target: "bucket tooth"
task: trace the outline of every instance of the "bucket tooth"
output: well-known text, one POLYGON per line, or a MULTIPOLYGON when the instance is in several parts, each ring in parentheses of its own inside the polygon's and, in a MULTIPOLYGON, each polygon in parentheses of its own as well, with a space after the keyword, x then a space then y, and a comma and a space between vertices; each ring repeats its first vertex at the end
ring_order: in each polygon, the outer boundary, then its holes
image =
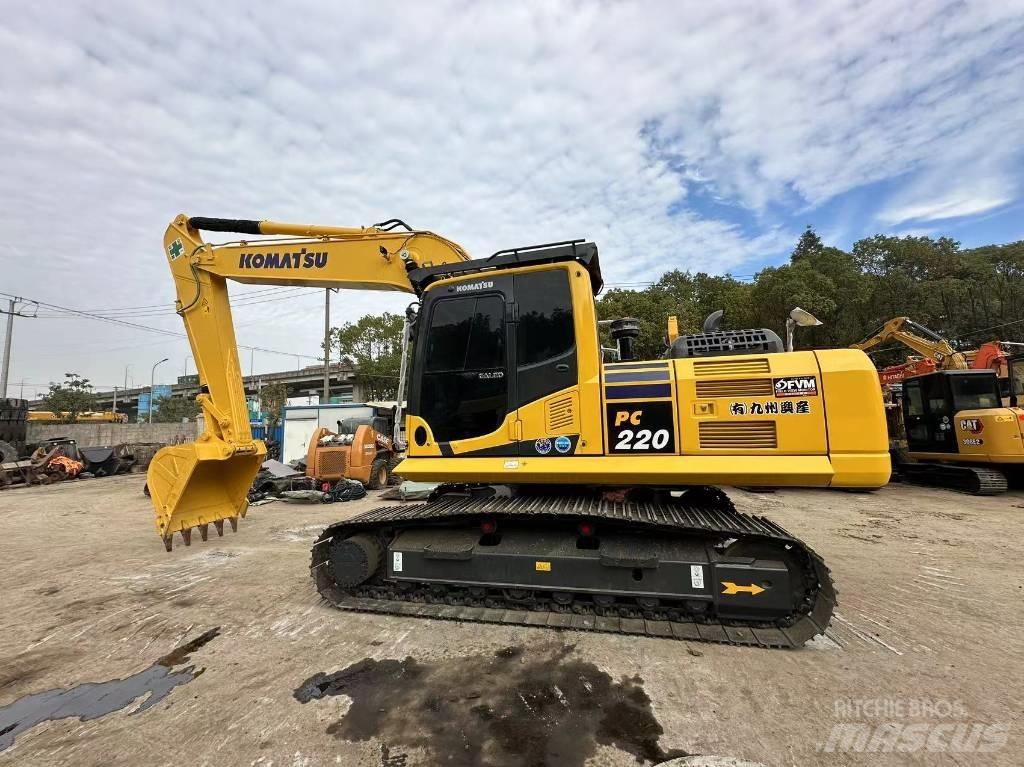
POLYGON ((222 537, 224 533, 224 525, 223 520, 217 520, 213 522, 218 536, 222 537))
POLYGON ((185 528, 180 531, 183 540, 186 546, 191 546, 191 528, 185 528))
POLYGON ((166 552, 171 552, 173 547, 173 535, 169 535, 165 537, 164 536, 163 540, 165 547, 166 552))
POLYGON ((230 524, 231 528, 233 532, 237 532, 238 526, 238 517, 229 517, 228 520, 230 524))
POLYGON ((197 526, 201 538, 204 542, 208 540, 208 523, 204 523, 197 526))

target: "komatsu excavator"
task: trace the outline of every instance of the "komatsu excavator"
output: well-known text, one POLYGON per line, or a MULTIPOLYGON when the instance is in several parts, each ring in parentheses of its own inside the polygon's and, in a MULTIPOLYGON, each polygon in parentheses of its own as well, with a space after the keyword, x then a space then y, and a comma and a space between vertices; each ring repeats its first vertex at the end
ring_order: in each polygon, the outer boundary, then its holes
POLYGON ((169 551, 176 532, 189 545, 194 527, 205 541, 211 522, 219 535, 246 513, 246 492, 266 453, 249 428, 226 282, 404 291, 418 298, 408 314, 407 456, 395 471, 405 478, 442 483, 425 504, 377 508, 326 528, 312 547, 311 575, 321 595, 338 608, 379 613, 617 632, 775 647, 796 647, 826 630, 836 598, 827 567, 809 547, 766 518, 739 513, 717 485, 876 488, 888 482, 890 467, 878 378, 867 356, 855 350, 786 352, 771 330, 719 331, 675 337, 664 359, 634 360, 635 320, 614 324, 622 359, 604 364, 593 297, 603 287, 596 246, 582 239, 514 249, 473 260, 457 243, 394 219, 362 229, 178 216, 165 232, 164 248, 199 373, 206 430, 196 443, 163 448, 151 463, 148 477, 159 533, 169 551), (199 230, 271 237, 205 244, 199 230))

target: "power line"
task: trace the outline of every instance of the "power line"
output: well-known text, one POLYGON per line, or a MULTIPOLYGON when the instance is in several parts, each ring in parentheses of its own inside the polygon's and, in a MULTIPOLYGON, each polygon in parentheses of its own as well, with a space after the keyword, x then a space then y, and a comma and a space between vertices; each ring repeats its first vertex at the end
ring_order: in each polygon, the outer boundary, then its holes
MULTIPOLYGON (((176 338, 187 338, 186 334, 148 326, 120 319, 105 316, 43 301, 32 301, 40 306, 59 310, 83 317, 149 332, 157 333, 164 336, 176 338)), ((238 347, 253 351, 257 351, 285 356, 319 360, 318 356, 283 351, 248 345, 238 344, 238 347)), ((0 295, 15 298, 12 294, 0 292, 0 295)))
MULTIPOLYGON (((101 313, 105 315, 111 315, 149 309, 162 309, 173 310, 173 303, 162 303, 158 304, 143 305, 124 307, 112 307, 83 309, 77 310, 86 312, 101 313)), ((295 288, 276 286, 268 288, 261 288, 256 290, 239 292, 236 297, 243 300, 265 294, 275 293, 287 290, 294 290, 295 288)))
POLYGON ((968 331, 950 340, 959 340, 969 336, 988 331, 1001 328, 1024 323, 1024 319, 1021 319, 1001 324, 969 331, 968 331))
MULTIPOLYGON (((116 314, 111 311, 95 310, 77 310, 73 313, 66 311, 56 313, 39 315, 40 318, 49 319, 67 319, 75 317, 79 312, 85 312, 102 316, 109 319, 131 319, 150 318, 166 316, 173 310, 173 305, 159 305, 163 308, 158 311, 148 311, 124 312, 116 314)), ((288 287, 265 291, 254 291, 243 294, 242 298, 232 301, 232 307, 242 307, 275 301, 284 300, 295 297, 295 293, 313 289, 301 287, 288 287), (272 297, 260 297, 264 293, 276 292, 288 295, 276 295, 272 297)))

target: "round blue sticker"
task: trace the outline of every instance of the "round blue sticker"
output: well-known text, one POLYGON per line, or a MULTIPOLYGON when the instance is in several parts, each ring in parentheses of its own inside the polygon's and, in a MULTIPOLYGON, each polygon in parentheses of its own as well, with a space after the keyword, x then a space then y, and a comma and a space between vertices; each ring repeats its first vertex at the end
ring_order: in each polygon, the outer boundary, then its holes
POLYGON ((541 455, 546 455, 550 453, 552 448, 551 440, 547 438, 540 438, 535 441, 535 451, 541 455))
POLYGON ((572 442, 567 436, 560 436, 555 439, 554 444, 556 450, 561 454, 568 453, 572 447, 572 442))

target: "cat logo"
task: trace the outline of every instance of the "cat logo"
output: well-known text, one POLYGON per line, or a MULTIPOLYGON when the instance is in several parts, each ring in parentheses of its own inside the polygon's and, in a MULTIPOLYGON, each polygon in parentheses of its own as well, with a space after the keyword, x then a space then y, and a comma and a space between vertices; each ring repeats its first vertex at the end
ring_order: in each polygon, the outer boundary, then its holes
POLYGON ((983 422, 978 418, 965 418, 960 420, 959 426, 961 431, 969 432, 975 434, 980 434, 984 428, 983 422))

